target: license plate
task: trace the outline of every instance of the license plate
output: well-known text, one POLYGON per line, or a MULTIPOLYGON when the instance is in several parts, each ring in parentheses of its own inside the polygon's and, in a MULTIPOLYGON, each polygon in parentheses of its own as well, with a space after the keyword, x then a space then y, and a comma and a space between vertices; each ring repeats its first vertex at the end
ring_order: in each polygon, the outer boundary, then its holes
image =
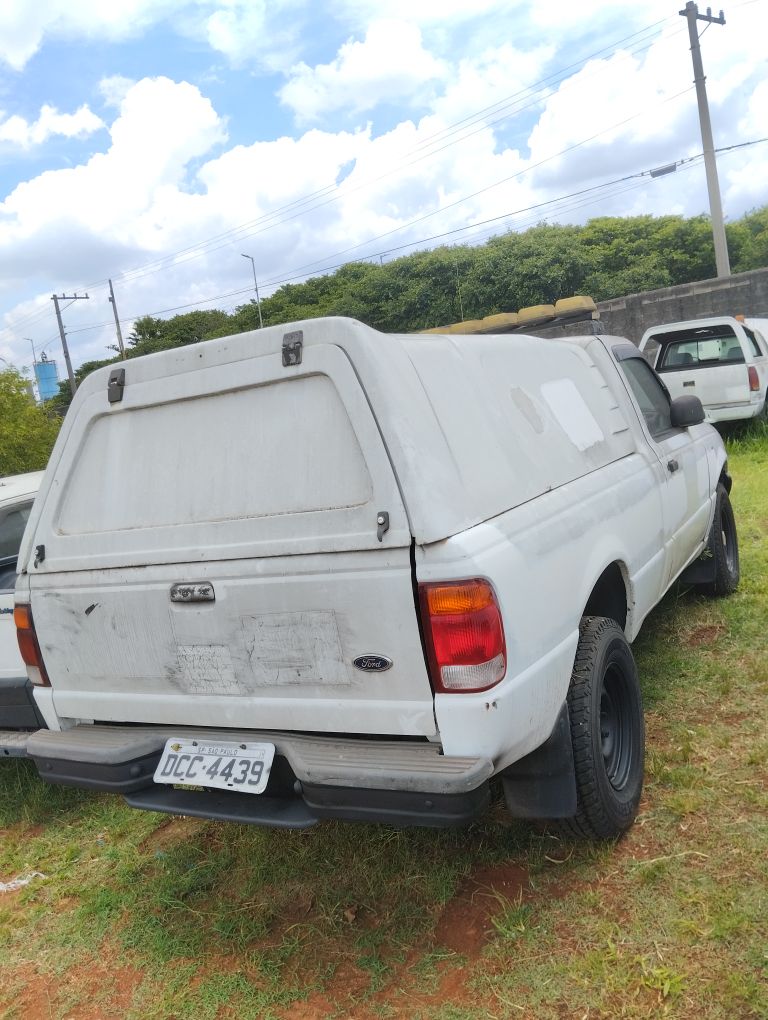
POLYGON ((201 741, 171 738, 167 741, 154 775, 154 782, 176 785, 188 785, 260 794, 265 790, 275 753, 274 745, 269 743, 248 742, 242 743, 201 741))

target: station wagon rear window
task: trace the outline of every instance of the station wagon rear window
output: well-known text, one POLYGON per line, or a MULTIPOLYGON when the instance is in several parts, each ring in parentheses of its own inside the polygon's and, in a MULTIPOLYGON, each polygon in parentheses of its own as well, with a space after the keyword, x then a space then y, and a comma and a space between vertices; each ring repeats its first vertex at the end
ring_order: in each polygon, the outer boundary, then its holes
POLYGON ((663 347, 656 367, 659 372, 698 369, 733 364, 744 363, 745 359, 740 340, 731 326, 724 324, 720 326, 713 326, 655 334, 654 339, 663 347))
POLYGON ((370 475, 347 411, 333 382, 326 375, 314 375, 153 405, 95 419, 87 430, 58 514, 58 533, 74 535, 310 513, 364 505, 371 498, 372 486, 370 475))

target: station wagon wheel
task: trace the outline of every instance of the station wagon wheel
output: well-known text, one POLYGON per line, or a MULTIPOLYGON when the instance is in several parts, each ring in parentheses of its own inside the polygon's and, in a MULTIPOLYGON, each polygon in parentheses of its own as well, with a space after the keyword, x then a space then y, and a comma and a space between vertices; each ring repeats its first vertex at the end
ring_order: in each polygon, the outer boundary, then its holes
POLYGON ((634 822, 642 790, 644 765, 644 729, 642 701, 634 658, 621 626, 610 618, 586 617, 581 621, 579 642, 567 701, 569 712, 577 790, 577 814, 559 823, 561 830, 568 835, 596 839, 610 839, 619 837, 634 822))
POLYGON ((716 597, 728 596, 737 588, 740 577, 740 568, 737 531, 732 507, 727 490, 720 483, 717 489, 715 513, 708 543, 708 550, 714 561, 714 578, 698 586, 703 593, 716 597))

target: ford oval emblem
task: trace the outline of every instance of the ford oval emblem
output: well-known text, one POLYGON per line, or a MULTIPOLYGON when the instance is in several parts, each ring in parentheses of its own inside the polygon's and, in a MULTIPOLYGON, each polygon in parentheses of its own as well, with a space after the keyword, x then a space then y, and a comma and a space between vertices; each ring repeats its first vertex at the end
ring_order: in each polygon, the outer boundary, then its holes
POLYGON ((357 657, 353 661, 354 666, 361 671, 370 672, 382 672, 391 668, 393 664, 392 660, 385 656, 374 654, 366 654, 357 657))

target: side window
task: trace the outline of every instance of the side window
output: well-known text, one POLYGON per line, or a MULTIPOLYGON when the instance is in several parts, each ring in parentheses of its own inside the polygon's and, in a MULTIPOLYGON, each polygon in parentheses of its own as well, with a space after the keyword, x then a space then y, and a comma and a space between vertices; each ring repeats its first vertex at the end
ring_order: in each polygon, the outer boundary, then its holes
POLYGON ((761 352, 755 334, 750 328, 743 326, 744 331, 747 337, 752 354, 756 357, 761 357, 761 352))
POLYGON ((14 588, 16 581, 16 559, 26 523, 32 507, 32 502, 15 507, 4 512, 0 511, 0 590, 8 590, 14 588))
POLYGON ((646 361, 640 357, 630 357, 620 362, 630 387, 639 405, 651 435, 656 437, 672 430, 670 401, 665 391, 646 361))

